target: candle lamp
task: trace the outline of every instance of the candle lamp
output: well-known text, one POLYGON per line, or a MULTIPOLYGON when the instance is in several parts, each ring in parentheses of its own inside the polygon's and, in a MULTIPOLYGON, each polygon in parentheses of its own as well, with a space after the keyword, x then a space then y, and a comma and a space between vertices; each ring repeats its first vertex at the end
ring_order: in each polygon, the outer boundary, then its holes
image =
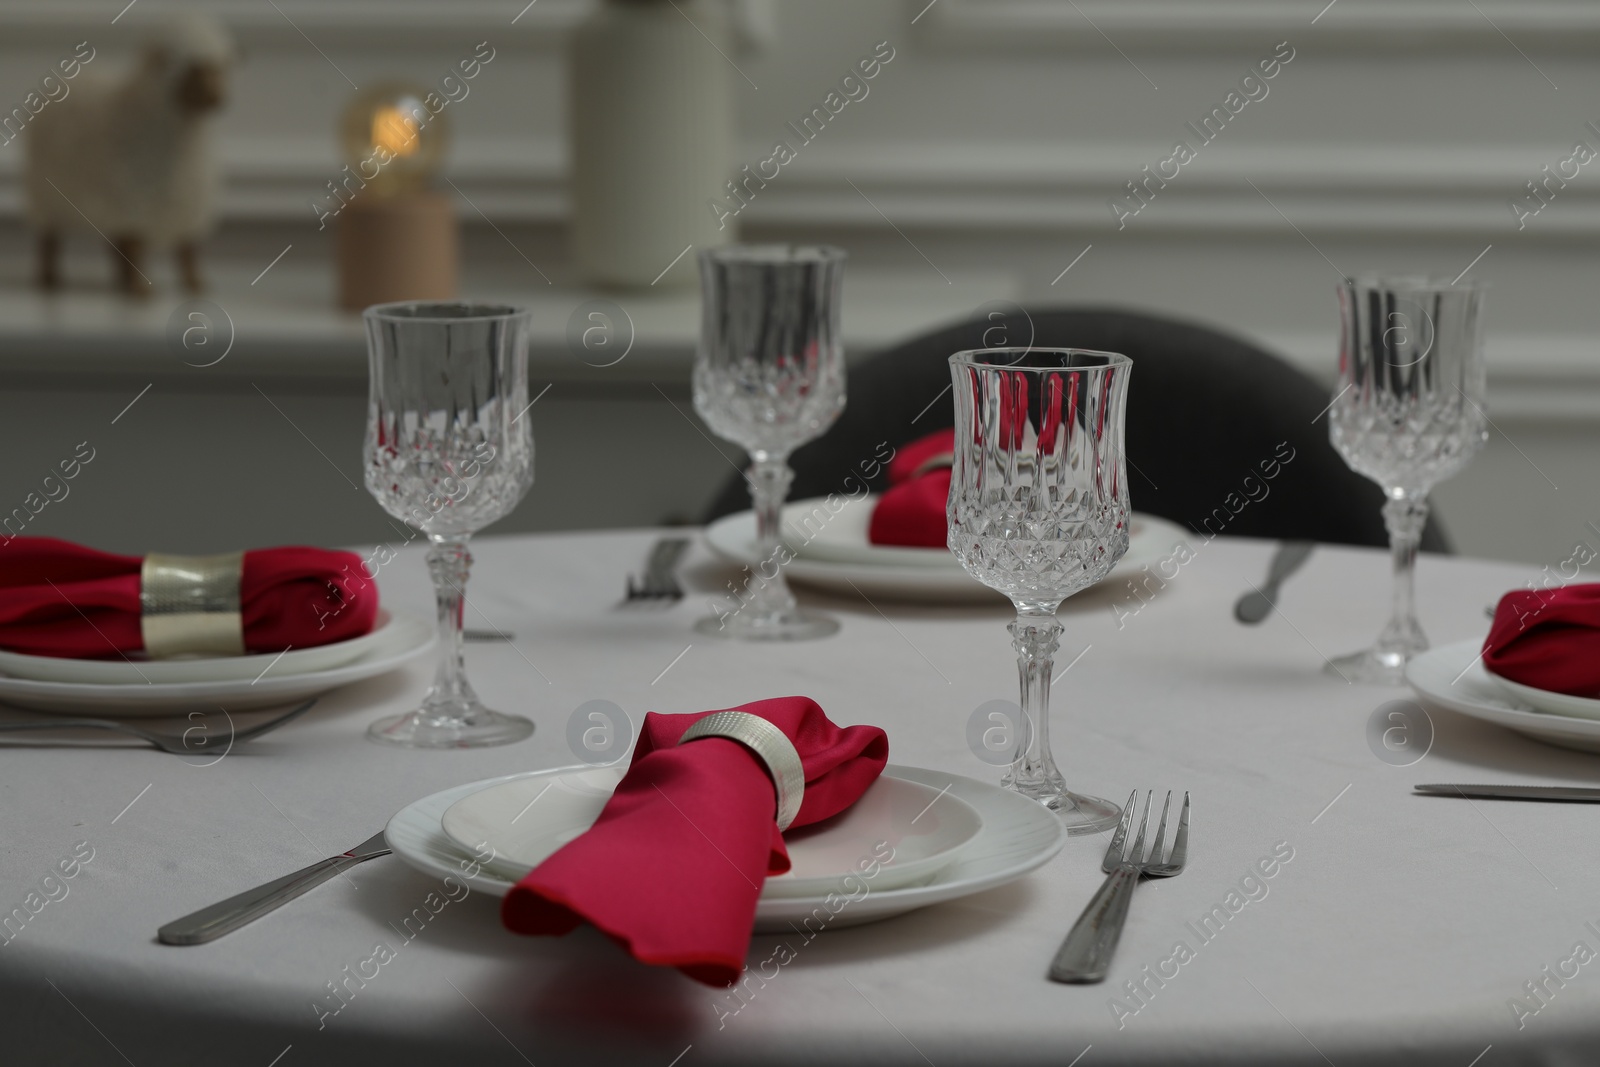
POLYGON ((456 296, 459 253, 458 224, 451 199, 434 188, 450 132, 444 115, 428 106, 429 91, 405 83, 390 82, 372 86, 356 95, 342 113, 339 130, 345 167, 329 186, 324 215, 334 215, 340 306, 354 311, 374 304, 408 300, 447 300, 456 296))

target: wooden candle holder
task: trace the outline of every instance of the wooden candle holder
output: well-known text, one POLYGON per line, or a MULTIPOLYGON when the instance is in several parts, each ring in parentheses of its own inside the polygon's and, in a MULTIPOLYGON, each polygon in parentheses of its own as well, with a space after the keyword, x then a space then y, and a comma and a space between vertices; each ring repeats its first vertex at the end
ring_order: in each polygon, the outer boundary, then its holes
POLYGON ((405 300, 452 300, 457 294, 459 255, 458 226, 453 204, 446 195, 436 192, 417 192, 385 197, 356 197, 342 209, 336 221, 336 255, 340 307, 358 311, 370 305, 405 300))

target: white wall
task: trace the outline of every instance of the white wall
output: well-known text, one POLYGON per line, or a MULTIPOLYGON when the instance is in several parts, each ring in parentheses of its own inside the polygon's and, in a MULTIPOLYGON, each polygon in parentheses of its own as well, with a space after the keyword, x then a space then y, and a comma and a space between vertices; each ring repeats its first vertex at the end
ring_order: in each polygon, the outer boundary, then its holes
MULTIPOLYGON (((1452 276, 1465 268, 1494 283, 1488 314, 1495 438, 1484 456, 1436 497, 1466 552, 1554 563, 1600 514, 1600 360, 1595 346, 1595 235, 1600 232, 1600 161, 1587 167, 1520 231, 1506 201, 1583 138, 1600 148, 1600 67, 1600 4, 1501 0, 1305 0, 880 0, 742 0, 735 61, 745 158, 754 162, 878 40, 897 49, 865 100, 851 105, 744 214, 751 233, 816 233, 849 245, 857 262, 924 271, 930 288, 945 285, 938 271, 1006 271, 1025 299, 1124 303, 1196 317, 1268 342, 1324 377, 1334 363, 1334 284, 1341 270, 1414 267, 1452 276), (1287 40, 1295 57, 1152 203, 1119 230, 1107 202, 1231 90, 1248 67, 1287 40), (1088 245, 1094 246, 1058 283, 1051 282, 1088 245)), ((391 75, 431 81, 483 39, 498 55, 450 115, 456 130, 450 177, 520 248, 559 258, 564 207, 561 34, 588 6, 580 0, 539 0, 513 24, 519 0, 277 0, 214 0, 249 49, 221 130, 231 186, 216 256, 249 255, 294 241, 300 255, 325 255, 308 201, 339 165, 331 131, 351 85, 391 75)), ((89 38, 109 64, 163 8, 158 0, 142 0, 113 26, 104 0, 10 0, 0 7, 0 104, 9 107, 53 58, 89 38)), ((478 265, 520 280, 526 264, 465 208, 478 265)), ((15 146, 0 148, 0 214, 16 211, 15 146)))

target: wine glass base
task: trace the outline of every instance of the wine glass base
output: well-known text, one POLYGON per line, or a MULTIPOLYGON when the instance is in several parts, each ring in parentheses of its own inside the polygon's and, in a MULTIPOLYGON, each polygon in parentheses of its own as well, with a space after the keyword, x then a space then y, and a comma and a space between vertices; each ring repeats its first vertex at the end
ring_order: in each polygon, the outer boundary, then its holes
POLYGON ((526 739, 534 733, 535 724, 526 718, 499 713, 475 704, 462 717, 420 710, 386 717, 371 724, 367 732, 368 739, 406 747, 441 749, 487 747, 513 743, 526 739))
POLYGON ((728 616, 716 616, 704 618, 696 622, 694 629, 701 634, 740 640, 770 640, 775 641, 808 640, 830 636, 838 632, 841 624, 832 617, 792 610, 787 612, 749 615, 738 613, 728 616))
POLYGON ((1359 652, 1338 657, 1325 663, 1324 672, 1349 682, 1401 686, 1407 685, 1404 674, 1406 664, 1411 654, 1399 651, 1370 648, 1359 652))
POLYGON ((1105 799, 1079 794, 1069 790, 1035 793, 1025 789, 1016 790, 1036 800, 1059 817, 1069 836, 1099 833, 1117 826, 1123 812, 1119 805, 1105 799))

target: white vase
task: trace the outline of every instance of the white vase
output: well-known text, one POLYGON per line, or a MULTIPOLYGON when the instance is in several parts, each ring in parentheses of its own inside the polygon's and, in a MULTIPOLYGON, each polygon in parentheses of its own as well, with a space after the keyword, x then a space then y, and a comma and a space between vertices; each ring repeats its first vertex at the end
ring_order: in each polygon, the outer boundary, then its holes
POLYGON ((735 233, 732 218, 719 219, 707 202, 721 201, 732 170, 733 112, 729 61, 717 52, 731 53, 726 5, 719 0, 608 0, 573 33, 569 54, 569 136, 573 255, 583 280, 592 284, 630 288, 692 285, 696 278, 695 251, 729 242, 735 233))

